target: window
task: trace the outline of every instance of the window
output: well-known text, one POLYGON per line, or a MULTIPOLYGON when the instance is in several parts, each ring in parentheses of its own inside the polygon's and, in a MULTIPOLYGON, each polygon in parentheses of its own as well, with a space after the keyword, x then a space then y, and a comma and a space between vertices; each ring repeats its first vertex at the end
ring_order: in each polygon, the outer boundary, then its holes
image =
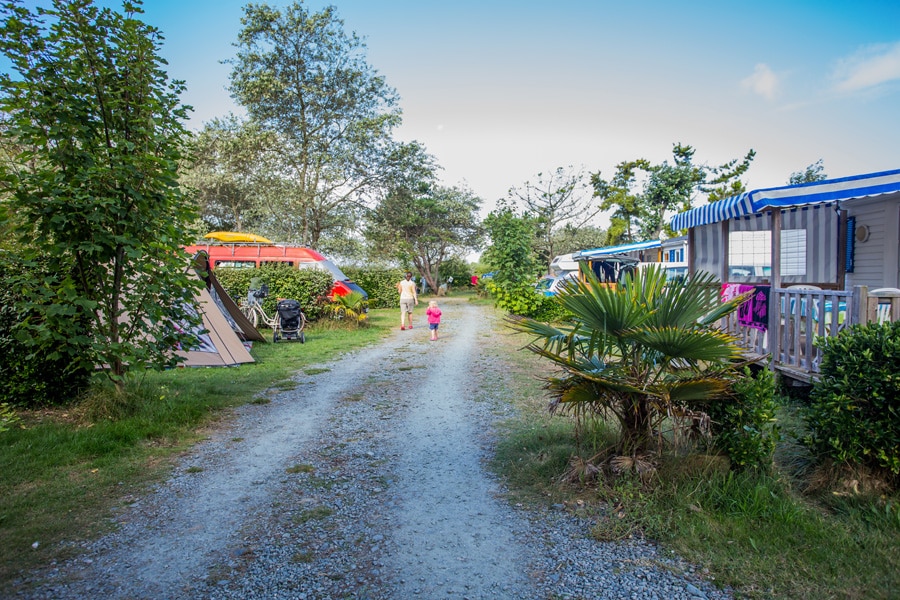
MULTIPOLYGON (((754 276, 768 276, 771 272, 771 231, 737 231, 729 233, 729 244, 728 259, 730 265, 736 265, 729 269, 729 275, 741 277, 754 276)), ((801 276, 806 274, 806 255, 807 233, 805 229, 791 229, 781 231, 781 276, 801 276)))
POLYGON ((256 264, 255 261, 244 261, 222 260, 216 260, 215 265, 216 267, 233 268, 256 268, 256 264))

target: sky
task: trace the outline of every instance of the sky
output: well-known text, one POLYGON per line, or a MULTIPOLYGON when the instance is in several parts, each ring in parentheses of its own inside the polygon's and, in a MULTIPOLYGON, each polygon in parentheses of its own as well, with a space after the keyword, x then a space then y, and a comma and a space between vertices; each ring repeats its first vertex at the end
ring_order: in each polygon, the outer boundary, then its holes
MULTIPOLYGON (((465 185, 484 200, 485 213, 512 188, 537 179, 539 173, 570 166, 610 179, 619 163, 643 157, 656 164, 669 160, 675 142, 694 146, 696 163, 715 166, 755 150, 757 155, 745 177, 749 190, 785 185, 792 174, 821 159, 829 178, 900 168, 900 3, 896 0, 813 1, 759 0, 752 2, 716 1, 498 0, 306 0, 309 11, 333 4, 347 29, 365 40, 367 60, 399 94, 404 123, 394 132, 399 140, 421 142, 442 168, 440 175, 445 185, 465 185)), ((195 108, 189 127, 196 130, 213 118, 242 113, 227 91, 230 64, 245 2, 236 0, 144 0, 144 20, 160 29, 165 39, 160 53, 169 61, 169 76, 187 82, 183 101, 195 108)), ((287 0, 269 0, 273 7, 287 6, 287 0)))

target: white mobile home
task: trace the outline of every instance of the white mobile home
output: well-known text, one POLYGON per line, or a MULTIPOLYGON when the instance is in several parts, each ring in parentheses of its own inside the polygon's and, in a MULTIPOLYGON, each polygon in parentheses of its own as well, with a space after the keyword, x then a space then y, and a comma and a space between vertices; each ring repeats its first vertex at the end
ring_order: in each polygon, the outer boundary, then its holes
POLYGON ((744 334, 745 341, 762 354, 771 354, 776 365, 780 362, 807 373, 817 372, 817 349, 812 346, 813 335, 834 335, 844 324, 869 320, 874 313, 898 315, 900 299, 890 300, 900 283, 900 169, 796 185, 755 190, 678 214, 671 221, 672 229, 688 231, 688 264, 691 272, 706 271, 718 276, 725 286, 755 286, 767 304, 768 326, 758 327, 755 337, 744 334), (878 290, 875 303, 869 298, 871 290, 878 290), (885 303, 887 297, 887 311, 872 306, 885 303))

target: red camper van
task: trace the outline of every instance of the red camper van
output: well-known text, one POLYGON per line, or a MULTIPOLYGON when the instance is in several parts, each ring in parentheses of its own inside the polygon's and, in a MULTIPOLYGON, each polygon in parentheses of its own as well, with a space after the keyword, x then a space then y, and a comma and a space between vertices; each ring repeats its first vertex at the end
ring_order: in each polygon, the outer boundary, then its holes
POLYGON ((211 268, 225 267, 242 268, 257 268, 266 264, 286 264, 294 268, 313 268, 327 271, 333 276, 334 282, 331 292, 331 296, 343 296, 352 291, 360 293, 367 299, 368 295, 361 287, 354 283, 331 261, 314 250, 305 247, 276 244, 267 239, 257 235, 231 232, 214 232, 203 236, 211 242, 189 246, 184 249, 192 255, 199 251, 205 251, 209 255, 211 268))

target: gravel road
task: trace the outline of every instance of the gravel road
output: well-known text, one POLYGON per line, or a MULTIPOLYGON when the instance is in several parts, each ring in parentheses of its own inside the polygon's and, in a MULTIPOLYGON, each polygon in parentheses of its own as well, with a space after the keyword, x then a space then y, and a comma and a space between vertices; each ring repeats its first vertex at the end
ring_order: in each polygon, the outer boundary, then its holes
MULTIPOLYGON (((416 311, 416 329, 395 332, 383 342, 297 374, 295 389, 269 393, 270 403, 247 405, 182 460, 172 478, 116 516, 118 531, 97 541, 79 544, 79 557, 34 574, 16 598, 53 599, 320 599, 343 598, 390 599, 423 598, 514 599, 731 598, 706 581, 694 567, 646 542, 599 543, 588 536, 592 523, 561 506, 528 508, 511 504, 484 464, 492 449, 492 426, 514 410, 503 398, 503 370, 487 350, 499 329, 492 311, 456 297, 442 300, 441 339, 430 343, 422 304, 416 311)), ((313 336, 305 347, 314 352, 313 336)))

